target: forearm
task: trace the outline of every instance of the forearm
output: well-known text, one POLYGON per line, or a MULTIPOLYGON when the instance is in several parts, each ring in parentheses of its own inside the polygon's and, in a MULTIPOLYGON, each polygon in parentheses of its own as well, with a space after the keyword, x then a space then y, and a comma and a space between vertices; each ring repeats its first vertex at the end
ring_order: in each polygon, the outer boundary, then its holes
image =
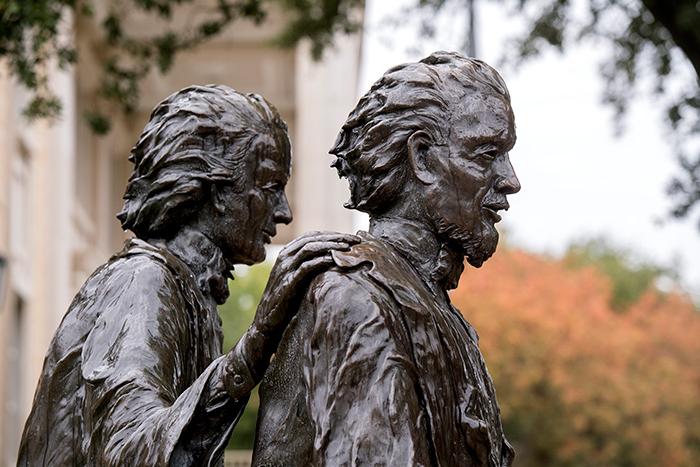
POLYGON ((201 396, 200 401, 193 413, 189 423, 183 432, 173 454, 171 465, 201 465, 206 464, 206 460, 218 457, 225 446, 247 403, 251 390, 256 385, 252 381, 252 377, 245 371, 233 373, 229 367, 230 362, 227 356, 223 356, 213 362, 201 396))
MULTIPOLYGON (((270 359, 276 348, 276 340, 262 333, 253 325, 245 333, 230 352, 213 362, 202 393, 201 401, 179 443, 176 454, 178 458, 198 458, 200 452, 217 448, 212 446, 217 439, 224 438, 228 440, 231 431, 243 410, 251 392, 262 378, 269 365, 270 359)), ((188 466, 190 462, 179 462, 188 466)))
POLYGON ((277 340, 260 332, 253 324, 225 357, 226 363, 222 368, 223 372, 221 380, 229 395, 235 399, 250 393, 262 378, 269 365, 272 354, 275 353, 277 340))
POLYGON ((217 447, 226 443, 235 424, 247 401, 247 397, 231 398, 221 383, 221 372, 226 360, 222 357, 213 362, 195 381, 171 403, 161 387, 143 384, 145 380, 133 374, 128 380, 107 380, 95 385, 87 385, 85 409, 89 414, 93 431, 90 438, 88 459, 90 464, 107 466, 128 464, 149 466, 174 464, 179 465, 197 465, 206 464, 206 460, 218 455, 217 447))

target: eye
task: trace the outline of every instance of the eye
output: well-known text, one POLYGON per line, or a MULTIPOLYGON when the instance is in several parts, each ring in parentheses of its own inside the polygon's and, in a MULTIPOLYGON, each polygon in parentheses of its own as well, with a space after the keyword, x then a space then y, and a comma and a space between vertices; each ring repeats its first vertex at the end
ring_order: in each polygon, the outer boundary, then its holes
POLYGON ((483 160, 491 162, 497 158, 499 154, 499 151, 495 149, 486 149, 488 150, 484 150, 478 151, 476 152, 477 157, 483 160))
POLYGON ((278 182, 271 182, 262 186, 261 188, 266 191, 272 192, 276 192, 281 191, 284 189, 284 185, 282 183, 278 182))
POLYGON ((486 143, 478 146, 474 149, 474 153, 475 157, 479 159, 484 161, 491 162, 499 156, 500 152, 498 147, 494 144, 490 143, 486 143))

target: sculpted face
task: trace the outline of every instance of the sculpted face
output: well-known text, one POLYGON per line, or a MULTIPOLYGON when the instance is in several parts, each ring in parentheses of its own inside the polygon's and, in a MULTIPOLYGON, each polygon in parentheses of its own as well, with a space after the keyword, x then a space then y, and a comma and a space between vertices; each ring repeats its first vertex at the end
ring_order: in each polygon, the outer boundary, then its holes
POLYGON ((478 267, 494 253, 498 242, 498 233, 494 225, 502 219, 497 212, 509 208, 506 195, 519 192, 520 185, 509 159, 508 153, 512 148, 516 139, 513 113, 507 101, 497 96, 479 93, 468 96, 463 102, 456 104, 446 145, 438 147, 430 166, 436 180, 428 187, 426 200, 428 215, 432 217, 441 238, 461 250, 471 265, 478 267))
POLYGON ((255 145, 256 157, 249 157, 246 166, 247 175, 242 188, 226 185, 217 188, 217 209, 220 213, 216 228, 217 243, 232 264, 253 264, 265 260, 265 246, 276 234, 276 224, 281 223, 288 224, 293 219, 284 190, 290 174, 290 153, 287 148, 279 149, 263 143, 255 145))

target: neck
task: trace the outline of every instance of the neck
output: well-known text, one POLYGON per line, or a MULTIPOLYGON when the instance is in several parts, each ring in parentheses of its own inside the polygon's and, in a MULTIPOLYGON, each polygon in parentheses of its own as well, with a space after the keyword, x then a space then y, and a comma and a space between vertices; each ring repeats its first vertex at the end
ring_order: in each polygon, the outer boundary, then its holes
POLYGON ((202 232, 191 227, 183 227, 174 238, 167 240, 147 240, 152 244, 165 248, 181 260, 193 273, 198 285, 204 296, 213 300, 218 304, 224 303, 229 296, 228 279, 232 278, 231 272, 234 267, 224 257, 221 249, 217 246, 202 232))
POLYGON ((464 256, 459 252, 453 249, 445 242, 440 241, 435 232, 428 223, 400 216, 378 216, 371 218, 369 231, 373 236, 381 238, 393 246, 413 263, 421 275, 428 283, 445 291, 456 287, 464 267, 464 256))

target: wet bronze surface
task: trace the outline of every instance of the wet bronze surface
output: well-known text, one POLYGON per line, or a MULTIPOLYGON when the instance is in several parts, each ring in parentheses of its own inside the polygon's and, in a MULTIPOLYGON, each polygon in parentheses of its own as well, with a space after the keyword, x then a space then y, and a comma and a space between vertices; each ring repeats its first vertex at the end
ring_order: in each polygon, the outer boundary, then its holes
POLYGON ((252 264, 265 258, 264 246, 276 232, 276 224, 292 221, 284 190, 290 171, 290 148, 286 126, 273 107, 258 95, 244 95, 224 86, 192 86, 170 96, 154 109, 150 120, 130 156, 135 168, 126 190, 124 209, 118 216, 124 227, 137 235, 90 277, 72 302, 50 345, 20 445, 19 466, 94 466, 221 465, 223 450, 253 387, 261 379, 283 331, 298 306, 299 296, 315 273, 333 264, 331 249, 345 250, 359 239, 351 235, 311 233, 291 243, 279 255, 252 326, 231 351, 221 356, 222 332, 216 306, 228 298, 228 283, 234 263, 252 264))
POLYGON ((456 286, 466 261, 477 268, 496 251, 498 212, 508 208, 507 196, 521 189, 507 155, 515 142, 515 125, 508 92, 500 76, 483 62, 440 51, 425 59, 390 69, 360 101, 343 126, 333 151, 337 172, 349 180, 351 196, 347 206, 370 214, 370 230, 357 236, 315 232, 296 239, 280 253, 251 327, 231 351, 221 356, 221 331, 216 306, 228 298, 228 279, 234 264, 261 262, 277 224, 292 221, 284 190, 289 176, 290 150, 285 126, 272 106, 258 96, 241 94, 223 86, 194 86, 176 93, 158 105, 131 155, 134 167, 119 220, 137 236, 90 277, 75 298, 51 342, 20 448, 20 465, 216 465, 252 388, 264 377, 254 460, 255 465, 370 465, 509 466, 514 454, 503 433, 494 387, 478 347, 478 334, 452 305, 447 291, 456 286))
POLYGON ((515 452, 504 437, 494 386, 478 347, 478 334, 451 304, 447 291, 456 286, 466 261, 477 268, 494 253, 498 240, 498 211, 508 209, 507 196, 521 189, 508 157, 515 142, 515 125, 507 87, 497 72, 483 62, 440 51, 417 63, 404 64, 388 71, 359 102, 344 124, 332 153, 338 173, 349 180, 351 196, 347 206, 370 214, 370 228, 349 251, 332 253, 335 265, 312 281, 262 383, 254 464, 281 466, 391 465, 456 466, 510 466, 515 452))

